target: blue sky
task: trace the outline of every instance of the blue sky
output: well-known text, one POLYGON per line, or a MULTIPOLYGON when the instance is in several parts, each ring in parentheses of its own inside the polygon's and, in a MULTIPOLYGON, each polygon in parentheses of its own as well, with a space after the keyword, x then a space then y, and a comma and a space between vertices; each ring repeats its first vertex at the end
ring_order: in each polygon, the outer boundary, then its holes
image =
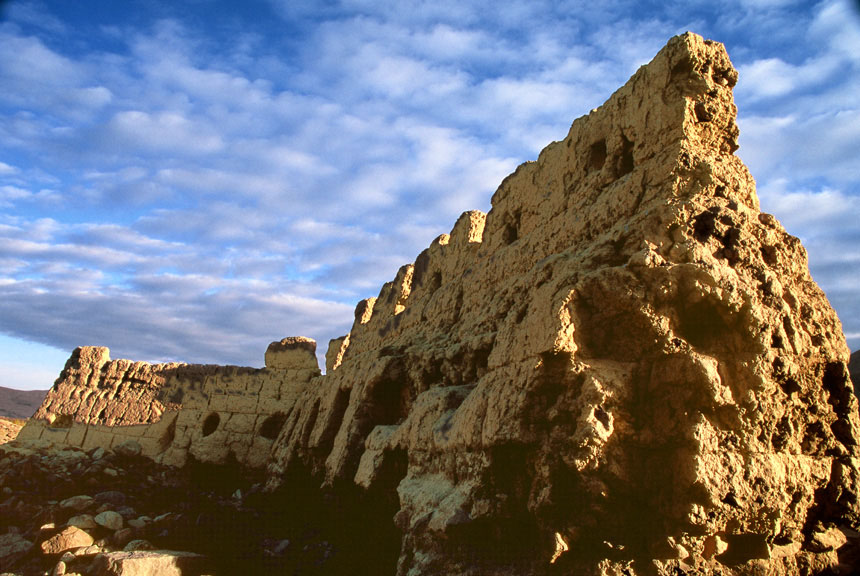
POLYGON ((848 1, 739 0, 723 2, 550 1, 478 2, 468 0, 319 2, 276 0, 101 1, 10 1, 0 6, 0 386, 47 389, 76 345, 109 345, 113 357, 261 366, 267 343, 292 334, 314 337, 320 350, 350 328, 355 302, 371 295, 468 209, 488 210, 490 196, 504 177, 550 142, 564 137, 572 121, 603 102, 674 35, 689 30, 724 43, 741 75, 735 91, 741 133, 739 154, 755 176, 762 205, 805 243, 813 274, 840 315, 852 350, 860 344, 860 10, 848 1))

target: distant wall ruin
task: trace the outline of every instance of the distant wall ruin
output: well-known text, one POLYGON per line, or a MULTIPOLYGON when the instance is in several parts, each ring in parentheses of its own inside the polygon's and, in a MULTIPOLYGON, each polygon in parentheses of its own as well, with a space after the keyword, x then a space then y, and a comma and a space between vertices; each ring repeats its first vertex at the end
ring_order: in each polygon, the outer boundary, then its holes
POLYGON ((143 454, 168 465, 183 466, 190 455, 200 461, 222 463, 230 459, 251 467, 265 467, 269 461, 272 446, 286 419, 285 408, 292 405, 299 390, 320 374, 315 355, 315 342, 305 338, 288 338, 271 344, 266 353, 266 368, 258 369, 230 366, 171 364, 152 364, 122 360, 110 361, 108 348, 101 347, 83 347, 75 350, 54 387, 49 392, 43 404, 19 436, 24 441, 38 440, 81 447, 86 450, 98 447, 109 448, 132 439, 141 445, 143 454))

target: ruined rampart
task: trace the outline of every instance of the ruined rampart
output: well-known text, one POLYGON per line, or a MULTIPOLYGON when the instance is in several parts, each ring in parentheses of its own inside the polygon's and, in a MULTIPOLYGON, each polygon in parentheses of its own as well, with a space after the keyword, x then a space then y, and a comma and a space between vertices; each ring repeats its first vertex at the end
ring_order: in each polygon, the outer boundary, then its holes
POLYGON ((294 404, 298 392, 320 373, 315 356, 315 342, 302 338, 290 338, 271 344, 265 355, 266 368, 258 369, 230 366, 171 364, 152 364, 110 359, 108 348, 86 347, 76 349, 41 407, 18 437, 25 441, 39 440, 91 449, 97 447, 110 448, 129 440, 137 441, 144 454, 166 464, 182 466, 190 455, 200 461, 218 463, 234 460, 250 467, 265 467, 269 461, 272 446, 286 418, 286 410, 294 404))
POLYGON ((721 45, 690 34, 676 37, 602 106, 574 122, 568 135, 501 182, 488 213, 468 212, 373 297, 358 304, 351 333, 329 345, 327 374, 318 375, 309 342, 277 343, 263 370, 108 362, 106 349, 78 349, 38 414, 21 436, 87 446, 115 444, 136 433, 149 456, 178 465, 189 456, 218 463, 233 454, 243 464, 266 467, 272 489, 297 470, 324 483, 323 490, 357 486, 369 493, 395 494, 400 507, 393 519, 402 535, 398 574, 696 573, 805 574, 834 569, 840 562, 835 530, 858 528, 860 422, 846 367, 848 352, 839 320, 809 273, 804 248, 771 216, 760 212, 753 179, 737 155, 736 111, 731 92, 738 75, 721 45))

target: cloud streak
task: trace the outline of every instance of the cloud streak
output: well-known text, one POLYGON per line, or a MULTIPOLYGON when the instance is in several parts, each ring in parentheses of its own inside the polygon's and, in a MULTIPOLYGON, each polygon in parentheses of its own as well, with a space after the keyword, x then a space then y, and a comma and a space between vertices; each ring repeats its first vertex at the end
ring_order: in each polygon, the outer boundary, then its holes
POLYGON ((846 2, 738 2, 718 11, 710 3, 564 2, 511 2, 504 6, 477 1, 397 4, 348 0, 325 4, 274 0, 244 12, 219 1, 156 10, 138 5, 133 21, 104 10, 97 21, 82 18, 65 3, 14 2, 0 25, 0 304, 0 326, 5 335, 67 349, 85 343, 109 345, 117 356, 258 365, 267 342, 301 333, 325 342, 349 329, 355 300, 372 295, 466 209, 487 209, 494 187, 521 162, 535 158, 542 146, 565 135, 573 119, 601 103, 672 36, 688 28, 726 43, 742 75, 735 94, 741 111, 741 154, 758 180, 764 208, 776 214, 807 245, 813 271, 841 315, 854 348, 860 347, 860 296, 850 280, 859 276, 852 246, 860 236, 860 180, 854 151, 860 148, 860 113, 858 109, 860 34, 846 2))

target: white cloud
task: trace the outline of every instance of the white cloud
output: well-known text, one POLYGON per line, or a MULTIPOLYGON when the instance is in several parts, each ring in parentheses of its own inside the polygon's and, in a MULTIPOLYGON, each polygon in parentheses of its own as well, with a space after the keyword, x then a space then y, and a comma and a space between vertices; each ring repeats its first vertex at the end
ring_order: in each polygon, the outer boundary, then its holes
POLYGON ((856 214, 860 212, 860 196, 847 194, 839 190, 828 188, 813 190, 793 188, 791 182, 784 178, 771 180, 766 186, 759 188, 758 192, 763 208, 779 215, 780 220, 794 235, 815 236, 853 229, 856 222, 856 214))
POLYGON ((842 183, 857 182, 860 177, 860 165, 856 161, 855 151, 860 144, 860 108, 853 109, 809 110, 806 116, 800 110, 797 115, 778 117, 747 116, 739 120, 741 132, 739 153, 757 177, 770 179, 789 175, 795 180, 805 180, 817 175, 824 175, 833 181, 842 183))
POLYGON ((166 152, 193 155, 198 154, 207 154, 219 151, 224 147, 224 143, 216 129, 204 121, 190 119, 175 112, 159 112, 153 114, 137 110, 119 111, 108 124, 108 138, 119 145, 136 146, 154 152, 166 152))
MULTIPOLYGON (((82 76, 81 66, 74 61, 51 50, 39 38, 21 36, 0 27, 0 54, 4 55, 0 62, 0 76, 13 87, 30 86, 40 87, 44 89, 55 88, 76 84, 82 76)), ((23 98, 23 93, 5 90, 6 97, 23 98)))
POLYGON ((0 186, 0 201, 5 203, 11 206, 11 201, 32 197, 32 194, 30 191, 12 186, 0 186))
POLYGON ((827 45, 832 52, 839 54, 842 58, 855 63, 860 63, 860 9, 847 0, 830 0, 821 3, 815 18, 810 27, 810 35, 817 40, 827 45))
POLYGON ((706 3, 669 3, 646 11, 630 0, 594 4, 520 1, 500 6, 482 1, 386 3, 346 0, 336 3, 273 2, 284 22, 233 20, 228 40, 203 26, 207 19, 166 19, 152 11, 141 22, 94 22, 85 36, 72 25, 41 27, 21 15, 17 23, 0 24, 0 138, 0 200, 7 214, 0 215, 0 323, 9 334, 68 347, 86 343, 111 345, 117 357, 259 364, 268 341, 301 333, 324 341, 348 329, 355 300, 372 295, 436 236, 449 230, 462 210, 487 209, 492 191, 520 162, 535 158, 541 147, 565 136, 572 120, 602 102, 675 33, 694 23, 725 35, 743 76, 735 94, 741 107, 742 155, 761 184, 762 202, 807 242, 816 277, 834 290, 833 303, 850 312, 859 300, 846 281, 854 261, 858 215, 857 116, 856 34, 845 25, 844 3, 824 2, 812 11, 789 1, 734 2, 728 11, 706 3))

